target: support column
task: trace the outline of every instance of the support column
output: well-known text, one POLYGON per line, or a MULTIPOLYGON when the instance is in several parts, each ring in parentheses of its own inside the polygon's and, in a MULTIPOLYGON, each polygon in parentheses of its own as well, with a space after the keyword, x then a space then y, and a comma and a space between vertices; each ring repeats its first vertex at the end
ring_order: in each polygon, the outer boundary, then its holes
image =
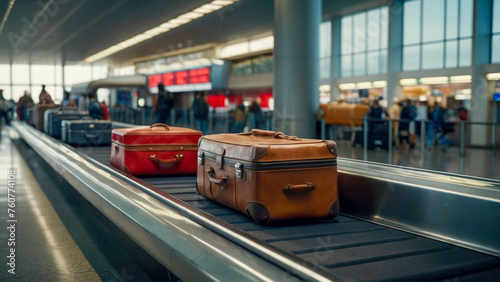
POLYGON ((331 44, 332 48, 331 69, 331 76, 330 80, 331 90, 331 101, 341 97, 340 96, 341 93, 336 84, 336 79, 341 77, 341 17, 334 17, 332 20, 332 35, 331 40, 332 40, 331 44))
POLYGON ((319 32, 321 17, 321 0, 275 0, 275 28, 274 35, 275 39, 274 50, 274 88, 275 104, 274 117, 275 129, 289 135, 294 135, 306 138, 315 138, 316 109, 319 105, 319 32))
MULTIPOLYGON (((483 65, 490 63, 491 47, 491 33, 492 17, 491 12, 493 5, 493 0, 474 0, 473 23, 472 54, 472 81, 471 88, 472 92, 471 109, 470 114, 472 122, 488 122, 488 84, 482 69, 483 65)), ((471 125, 471 145, 476 146, 483 146, 487 145, 488 126, 480 125, 471 125)))
POLYGON ((403 98, 403 92, 396 75, 402 71, 403 31, 403 0, 391 0, 389 3, 389 33, 388 63, 387 88, 387 99, 388 105, 391 105, 394 97, 403 98))

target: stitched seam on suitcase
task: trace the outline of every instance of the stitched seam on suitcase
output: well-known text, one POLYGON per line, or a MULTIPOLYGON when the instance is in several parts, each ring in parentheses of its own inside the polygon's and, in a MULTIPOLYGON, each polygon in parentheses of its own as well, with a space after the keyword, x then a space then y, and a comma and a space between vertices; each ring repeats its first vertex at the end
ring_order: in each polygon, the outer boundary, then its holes
MULTIPOLYGON (((271 162, 261 163, 242 160, 225 157, 224 160, 224 164, 230 165, 234 165, 239 162, 242 163, 244 168, 252 171, 274 169, 304 168, 310 168, 330 166, 337 166, 337 159, 315 159, 296 161, 291 161, 271 162)), ((216 160, 214 153, 204 152, 205 158, 212 161, 216 160)))

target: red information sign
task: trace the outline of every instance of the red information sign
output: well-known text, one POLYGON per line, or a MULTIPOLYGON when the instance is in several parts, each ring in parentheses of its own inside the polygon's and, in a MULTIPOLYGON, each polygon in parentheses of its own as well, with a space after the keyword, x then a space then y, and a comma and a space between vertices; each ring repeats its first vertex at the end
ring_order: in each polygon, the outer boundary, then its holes
POLYGON ((163 84, 166 86, 174 85, 175 83, 175 73, 171 72, 172 73, 164 73, 163 76, 163 84))
POLYGON ((162 78, 161 74, 156 74, 152 75, 149 75, 148 78, 148 87, 150 88, 157 87, 158 83, 162 82, 162 78))
POLYGON ((175 79, 176 85, 181 85, 188 84, 188 71, 179 71, 175 73, 175 79))
POLYGON ((190 70, 189 73, 189 78, 190 84, 203 83, 211 82, 210 81, 210 68, 206 68, 190 70))

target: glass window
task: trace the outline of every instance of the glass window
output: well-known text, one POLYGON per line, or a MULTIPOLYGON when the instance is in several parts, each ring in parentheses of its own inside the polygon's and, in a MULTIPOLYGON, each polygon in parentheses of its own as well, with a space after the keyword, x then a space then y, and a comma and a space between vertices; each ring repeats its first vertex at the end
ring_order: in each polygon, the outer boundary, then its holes
POLYGON ((435 43, 431 44, 426 44, 422 46, 422 68, 425 69, 434 69, 443 68, 443 50, 444 44, 442 43, 435 43))
POLYGON ((343 17, 341 21, 341 54, 349 54, 353 52, 352 43, 352 29, 353 21, 352 16, 346 16, 348 17, 343 17))
POLYGON ((320 28, 320 38, 319 36, 320 42, 320 52, 319 54, 320 58, 330 57, 331 55, 331 32, 332 34, 331 27, 331 23, 332 22, 329 21, 321 23, 320 28))
POLYGON ((403 17, 404 17, 403 23, 404 27, 404 32, 403 41, 404 45, 415 44, 420 42, 420 26, 421 4, 419 0, 417 1, 406 1, 404 4, 404 13, 403 17))
POLYGON ((472 35, 473 19, 473 0, 461 0, 460 3, 461 4, 460 11, 460 37, 471 37, 472 35))
POLYGON ((321 59, 320 60, 320 78, 323 79, 328 79, 330 76, 330 68, 331 62, 330 58, 323 58, 321 59))
POLYGON ((92 66, 92 78, 93 80, 106 78, 107 76, 108 68, 105 66, 92 66))
POLYGON ((443 40, 444 36, 444 0, 423 0, 423 17, 422 21, 423 23, 422 32, 423 30, 422 41, 425 42, 430 42, 434 41, 443 40))
POLYGON ((387 71, 387 62, 388 64, 387 50, 384 50, 380 51, 380 73, 386 73, 387 71))
POLYGON ((367 74, 378 74, 380 71, 380 58, 379 51, 368 52, 368 65, 367 74))
POLYGON ((446 39, 456 39, 458 36, 458 6, 459 0, 447 0, 446 3, 446 39))
POLYGON ((55 89, 53 96, 53 98, 58 100, 58 101, 62 102, 63 96, 63 91, 64 89, 62 85, 56 85, 54 89, 55 89))
POLYGON ((12 83, 15 84, 28 84, 30 83, 29 70, 29 65, 24 64, 24 65, 13 64, 12 67, 12 83))
POLYGON ((344 77, 348 77, 352 76, 352 55, 343 55, 341 61, 341 76, 344 77))
POLYGON ((494 0, 493 7, 493 15, 492 20, 493 18, 493 23, 492 32, 495 33, 500 33, 500 0, 494 0))
POLYGON ((53 65, 31 65, 31 83, 34 84, 47 84, 45 85, 55 84, 55 69, 53 65))
POLYGON ((362 13, 354 15, 354 52, 362 52, 366 50, 367 35, 366 26, 366 13, 362 13))
POLYGON ((261 56, 257 57, 252 60, 253 68, 252 74, 253 73, 263 73, 272 72, 273 56, 271 55, 264 55, 266 56, 261 56))
POLYGON ((498 35, 494 35, 492 39, 492 47, 493 45, 492 52, 492 63, 500 63, 500 34, 496 34, 498 35))
POLYGON ((403 47, 403 70, 406 71, 416 70, 420 69, 420 46, 411 46, 407 47, 403 47))
POLYGON ((62 66, 60 65, 56 65, 55 68, 56 77, 55 78, 55 83, 61 85, 62 85, 62 77, 63 79, 62 66))
MULTIPOLYGON (((0 85, 0 89, 4 90, 3 91, 4 98, 8 99, 12 98, 12 96, 11 87, 12 86, 4 84, 6 85, 0 85)), ((13 100, 17 102, 18 99, 15 99, 13 100)))
POLYGON ((35 95, 30 91, 30 86, 28 85, 14 85, 12 88, 12 99, 17 102, 18 101, 20 97, 24 95, 24 91, 27 91, 31 93, 35 104, 38 103, 39 99, 38 100, 39 92, 35 95))
POLYGON ((354 56, 353 75, 356 76, 366 75, 366 57, 365 53, 361 53, 359 54, 355 54, 354 56))
POLYGON ((233 63, 232 68, 232 75, 236 76, 243 75, 247 75, 252 73, 252 63, 250 59, 249 59, 242 61, 233 63))
POLYGON ((0 64, 0 84, 9 84, 11 83, 10 72, 10 65, 4 64, 0 64))
POLYGON ((379 9, 375 9, 368 12, 368 22, 367 26, 368 30, 367 34, 368 36, 368 42, 367 46, 368 50, 376 50, 380 49, 381 32, 380 11, 379 9))
POLYGON ((472 40, 470 39, 461 39, 459 45, 459 53, 460 51, 459 58, 459 66, 462 67, 466 67, 471 66, 472 46, 472 40))
POLYGON ((453 68, 457 67, 457 41, 447 41, 446 43, 446 47, 445 51, 446 55, 445 67, 448 68, 453 68))
POLYGON ((381 10, 381 15, 380 20, 381 24, 380 28, 381 40, 381 48, 385 48, 384 49, 388 48, 388 31, 389 29, 388 24, 389 20, 388 7, 383 7, 381 10))

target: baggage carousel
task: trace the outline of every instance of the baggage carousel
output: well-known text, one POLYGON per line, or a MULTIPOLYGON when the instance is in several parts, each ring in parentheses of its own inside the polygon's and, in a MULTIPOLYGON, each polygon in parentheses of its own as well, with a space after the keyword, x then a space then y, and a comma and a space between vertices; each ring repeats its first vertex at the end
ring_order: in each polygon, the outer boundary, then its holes
POLYGON ((454 279, 495 280, 500 274, 500 181, 491 180, 342 159, 338 161, 341 215, 332 220, 319 220, 277 224, 266 226, 256 224, 248 217, 236 211, 207 200, 196 192, 194 176, 159 177, 136 178, 119 171, 109 165, 110 146, 88 147, 71 147, 22 123, 15 123, 14 127, 19 134, 51 167, 68 181, 85 198, 160 263, 184 280, 260 280, 264 281, 301 280, 434 280, 454 279))

